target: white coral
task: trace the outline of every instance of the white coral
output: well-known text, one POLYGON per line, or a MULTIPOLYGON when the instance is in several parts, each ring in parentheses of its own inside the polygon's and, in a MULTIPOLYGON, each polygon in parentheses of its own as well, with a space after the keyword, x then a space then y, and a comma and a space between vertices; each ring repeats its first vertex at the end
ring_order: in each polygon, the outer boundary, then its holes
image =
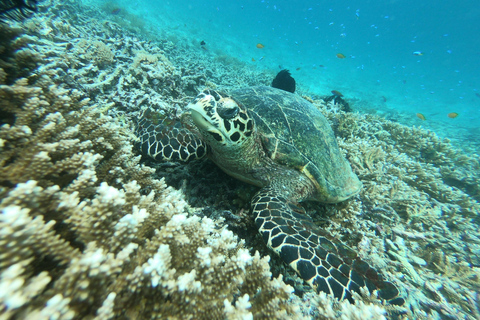
POLYGON ((0 275, 0 286, 3 290, 0 290, 0 304, 4 306, 8 310, 20 308, 27 303, 34 297, 43 291, 51 280, 47 272, 42 272, 26 282, 23 276, 25 267, 31 261, 26 260, 13 265, 2 271, 0 275))
POLYGON ((236 301, 234 307, 226 298, 224 301, 224 311, 226 315, 228 320, 253 320, 253 316, 249 309, 251 308, 251 304, 249 300, 249 295, 245 293, 245 295, 241 297, 236 301))
POLYGON ((114 205, 118 205, 120 206, 125 204, 125 193, 123 190, 119 190, 113 187, 109 186, 106 182, 102 182, 100 186, 100 187, 97 188, 97 192, 100 196, 99 200, 104 203, 110 203, 114 205))
POLYGON ((165 244, 161 244, 158 249, 156 253, 142 266, 144 275, 150 275, 152 287, 157 287, 161 280, 171 278, 175 272, 175 269, 170 270, 171 260, 172 259, 169 246, 165 244))
POLYGON ((178 277, 177 282, 178 287, 179 291, 200 292, 202 288, 201 282, 197 280, 195 280, 196 278, 196 271, 194 268, 193 270, 178 277))

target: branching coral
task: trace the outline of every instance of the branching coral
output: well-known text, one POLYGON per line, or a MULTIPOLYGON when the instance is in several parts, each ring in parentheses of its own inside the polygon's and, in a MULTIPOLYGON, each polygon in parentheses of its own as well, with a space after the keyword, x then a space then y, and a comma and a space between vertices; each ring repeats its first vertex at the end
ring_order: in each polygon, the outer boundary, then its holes
MULTIPOLYGON (((373 116, 347 113, 336 110, 334 105, 316 102, 335 128, 341 146, 364 184, 364 189, 359 199, 352 200, 346 209, 337 208, 331 217, 334 221, 339 218, 344 219, 342 226, 350 232, 360 232, 364 238, 359 244, 360 255, 367 250, 368 255, 362 255, 368 260, 374 259, 374 265, 382 265, 377 259, 386 253, 382 260, 387 262, 389 276, 403 278, 403 286, 409 290, 407 301, 416 318, 425 318, 429 316, 440 317, 440 313, 455 319, 462 317, 473 318, 480 311, 473 305, 478 304, 479 273, 478 226, 474 223, 480 212, 480 205, 475 199, 478 190, 469 186, 477 180, 480 169, 478 156, 468 156, 454 149, 447 140, 443 141, 433 133, 419 128, 411 128, 373 116), (359 214, 369 220, 358 220, 359 214), (440 283, 436 288, 432 283, 440 283), (355 204, 361 200, 361 206, 355 204)), ((335 224, 331 224, 330 229, 335 229, 335 224)))
MULTIPOLYGON (((142 106, 147 105, 173 115, 204 85, 225 89, 269 82, 269 76, 236 63, 228 65, 219 61, 211 52, 190 50, 186 44, 163 39, 153 42, 124 30, 118 24, 97 19, 93 10, 86 16, 75 1, 66 0, 55 4, 20 27, 0 29, 0 107, 1 111, 0 144, 0 287, 8 289, 8 294, 0 292, 2 318, 42 317, 106 319, 125 318, 287 318, 297 316, 290 289, 281 278, 271 278, 267 259, 247 252, 244 245, 220 222, 198 217, 184 200, 182 193, 166 186, 164 181, 152 178, 154 170, 142 165, 132 151, 130 134, 125 124, 142 106), (102 61, 88 52, 97 49, 104 53, 102 61), (30 35, 19 36, 23 28, 30 35)), ((314 298, 312 309, 319 318, 390 317, 472 319, 478 316, 480 245, 478 229, 478 200, 479 158, 455 151, 449 143, 420 128, 410 128, 380 118, 338 111, 335 105, 314 101, 331 122, 338 137, 339 144, 365 186, 360 196, 345 203, 334 205, 304 204, 318 224, 357 250, 358 254, 400 287, 407 301, 407 309, 394 309, 383 305, 374 297, 357 297, 356 306, 324 296, 314 298)), ((229 193, 220 179, 207 185, 194 180, 192 190, 180 183, 189 195, 206 187, 223 204, 233 200, 227 196, 248 189, 231 181, 229 193)), ((243 217, 237 228, 252 224, 242 206, 251 198, 244 195, 237 211, 243 217)), ((204 211, 230 212, 205 196, 197 202, 212 204, 204 211)))
MULTIPOLYGON (((125 317, 133 319, 161 318, 182 319, 228 318, 296 318, 296 309, 287 302, 291 289, 279 279, 272 279, 267 259, 249 253, 240 240, 218 222, 190 214, 191 210, 180 192, 167 187, 162 181, 151 178, 153 170, 142 165, 132 151, 130 133, 112 118, 104 115, 79 90, 62 88, 54 83, 51 76, 57 74, 56 61, 30 71, 26 78, 16 78, 9 84, 7 69, 1 69, 0 96, 1 121, 0 134, 0 211, 0 283, 5 291, 0 294, 0 308, 4 319, 55 317, 59 319, 89 318, 106 319, 125 317)), ((38 47, 33 42, 31 54, 37 61, 48 61, 47 57, 35 51, 45 45, 41 40, 38 47)), ((11 67, 22 58, 22 52, 11 53, 11 67)), ((12 41, 26 41, 20 38, 12 41)))

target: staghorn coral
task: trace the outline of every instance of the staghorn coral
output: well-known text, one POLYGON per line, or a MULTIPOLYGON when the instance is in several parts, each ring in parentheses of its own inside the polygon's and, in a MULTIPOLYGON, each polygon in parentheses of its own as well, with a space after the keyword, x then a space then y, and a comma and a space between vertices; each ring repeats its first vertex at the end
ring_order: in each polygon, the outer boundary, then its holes
MULTIPOLYGON (((271 279, 267 258, 261 258, 258 253, 251 255, 233 233, 225 229, 220 222, 195 216, 180 192, 166 186, 163 180, 151 179, 152 169, 139 164, 139 158, 132 153, 131 133, 112 118, 101 113, 102 109, 89 101, 79 90, 62 88, 53 82, 57 69, 40 51, 46 44, 40 40, 38 46, 31 42, 31 53, 37 61, 47 62, 24 78, 14 79, 9 85, 7 70, 1 69, 0 96, 1 121, 0 134, 0 271, 0 284, 8 290, 0 295, 2 319, 25 319, 54 317, 60 319, 170 318, 175 319, 233 318, 290 318, 298 316, 295 307, 288 303, 291 289, 278 278, 271 279)), ((22 60, 22 52, 11 53, 12 61, 22 60)), ((25 42, 30 39, 12 39, 25 42)))
POLYGON ((85 45, 85 42, 78 43, 84 45, 82 49, 84 50, 85 58, 93 61, 102 69, 109 64, 114 63, 114 54, 110 48, 106 44, 102 42, 97 40, 98 41, 93 41, 92 45, 85 45))
POLYGON ((363 302, 361 296, 357 293, 354 294, 355 299, 358 301, 355 306, 345 301, 339 301, 321 292, 317 297, 313 298, 313 304, 317 309, 320 314, 316 319, 327 320, 333 320, 337 319, 348 320, 346 319, 355 320, 386 320, 386 311, 384 307, 379 305, 375 298, 369 295, 368 290, 362 289, 362 294, 365 300, 371 300, 376 302, 377 304, 370 302, 363 302))

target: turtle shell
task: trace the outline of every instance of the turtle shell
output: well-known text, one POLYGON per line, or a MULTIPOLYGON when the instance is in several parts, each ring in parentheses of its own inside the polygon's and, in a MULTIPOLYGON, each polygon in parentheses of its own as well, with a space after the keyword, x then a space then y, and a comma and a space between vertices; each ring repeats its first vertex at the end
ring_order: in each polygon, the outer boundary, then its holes
POLYGON ((255 121, 257 131, 267 155, 278 163, 299 170, 309 177, 317 188, 318 193, 313 196, 314 200, 333 203, 342 201, 356 194, 360 191, 362 184, 352 170, 349 164, 341 152, 338 145, 332 129, 323 115, 314 105, 296 94, 270 87, 261 86, 238 89, 230 93, 232 98, 246 107, 255 121))

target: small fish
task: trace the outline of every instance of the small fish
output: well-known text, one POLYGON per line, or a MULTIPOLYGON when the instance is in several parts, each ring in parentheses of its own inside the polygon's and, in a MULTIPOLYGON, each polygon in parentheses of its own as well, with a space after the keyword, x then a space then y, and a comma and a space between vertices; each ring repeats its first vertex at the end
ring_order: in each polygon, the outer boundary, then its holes
POLYGON ((263 44, 259 43, 257 43, 256 47, 260 49, 263 49, 265 46, 263 44))
POLYGON ((337 53, 336 56, 338 58, 343 59, 347 57, 345 55, 341 53, 337 53))
POLYGON ((454 117, 455 119, 458 115, 458 113, 454 112, 449 113, 447 115, 448 117, 453 119, 454 117))
POLYGON ((323 65, 318 65, 318 67, 322 68, 326 67, 323 65))
POLYGON ((253 63, 254 62, 257 61, 253 58, 251 59, 253 63))
POLYGON ((388 99, 384 96, 381 96, 382 101, 385 103, 387 100, 388 99))
POLYGON ((120 13, 121 9, 122 8, 116 8, 112 10, 111 13, 111 14, 116 15, 120 13))
POLYGON ((420 56, 424 55, 424 53, 420 51, 416 51, 412 53, 412 54, 416 56, 420 56))
POLYGON ((336 90, 332 90, 331 93, 336 96, 339 97, 343 97, 343 94, 340 92, 336 90))
POLYGON ((476 92, 475 95, 480 98, 480 93, 476 92))
POLYGON ((200 43, 201 47, 202 46, 206 45, 206 42, 202 40, 200 43))
POLYGON ((427 120, 426 119, 426 117, 422 114, 420 113, 416 113, 416 116, 423 121, 427 120))
POLYGON ((299 71, 301 68, 302 67, 299 67, 295 69, 297 70, 295 71, 299 71))
POLYGON ((258 61, 262 61, 264 58, 264 56, 260 57, 258 61))

